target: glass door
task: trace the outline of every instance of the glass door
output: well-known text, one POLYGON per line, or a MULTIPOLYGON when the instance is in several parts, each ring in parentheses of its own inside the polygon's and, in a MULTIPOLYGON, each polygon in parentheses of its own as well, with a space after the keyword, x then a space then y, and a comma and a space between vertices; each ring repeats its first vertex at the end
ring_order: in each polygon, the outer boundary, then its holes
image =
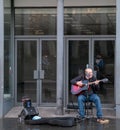
POLYGON ((104 39, 100 38, 102 39, 93 39, 93 48, 94 52, 93 50, 94 61, 93 59, 94 63, 94 68, 97 72, 98 73, 97 76, 98 79, 107 78, 108 78, 108 82, 103 84, 104 83, 100 83, 99 88, 99 93, 98 93, 100 96, 103 104, 104 103, 114 104, 114 54, 115 44, 115 40, 113 39, 108 38, 110 39, 104 39), (103 60, 103 64, 102 65, 101 59, 103 60))
MULTIPOLYGON (((94 72, 97 72, 97 77, 99 79, 108 78, 108 82, 106 83, 100 83, 99 85, 99 89, 98 94, 100 97, 103 104, 114 104, 114 64, 114 56, 115 40, 116 39, 107 37, 103 38, 99 38, 91 37, 89 38, 84 38, 83 41, 81 37, 79 40, 78 38, 72 38, 67 40, 68 45, 67 48, 67 54, 66 54, 68 58, 66 63, 68 64, 68 70, 66 67, 67 72, 66 72, 68 76, 65 76, 68 78, 66 84, 68 84, 67 101, 69 102, 74 101, 72 102, 77 102, 77 100, 76 96, 72 95, 70 91, 71 87, 70 80, 81 73, 85 68, 86 66, 86 64, 88 64, 92 66, 94 70, 94 72), (98 56, 100 55, 104 62, 103 69, 101 74, 96 71, 96 57, 100 57, 98 56), (98 74, 99 74, 101 75, 98 76, 98 74)), ((98 59, 97 62, 99 61, 98 59)))
POLYGON ((56 103, 56 40, 42 40, 41 43, 42 43, 41 45, 41 49, 42 49, 40 54, 42 58, 40 58, 41 60, 41 69, 44 70, 44 79, 41 80, 41 92, 40 97, 41 101, 40 102, 44 104, 45 103, 50 103, 52 105, 51 103, 54 103, 52 104, 56 103))
POLYGON ((16 81, 15 79, 16 83, 16 92, 17 102, 21 102, 22 97, 25 96, 29 96, 32 100, 33 102, 37 102, 37 81, 34 74, 35 71, 37 66, 37 54, 38 56, 37 52, 38 40, 17 40, 16 48, 15 52, 16 50, 16 81))
POLYGON ((25 40, 19 39, 21 40, 16 40, 16 80, 15 78, 16 84, 16 98, 17 96, 16 102, 21 102, 21 100, 23 96, 27 96, 31 98, 32 102, 34 102, 40 105, 48 104, 49 103, 51 104, 56 102, 56 41, 54 40, 49 40, 31 39, 33 40, 23 39, 25 40))
POLYGON ((69 97, 68 102, 75 101, 76 103, 77 99, 76 101, 76 96, 74 96, 72 95, 70 90, 71 88, 70 80, 75 77, 79 75, 79 74, 83 72, 87 64, 89 64, 90 60, 89 62, 90 57, 89 59, 90 55, 90 48, 89 43, 90 45, 90 40, 68 40, 68 67, 69 65, 68 72, 68 97, 69 97))

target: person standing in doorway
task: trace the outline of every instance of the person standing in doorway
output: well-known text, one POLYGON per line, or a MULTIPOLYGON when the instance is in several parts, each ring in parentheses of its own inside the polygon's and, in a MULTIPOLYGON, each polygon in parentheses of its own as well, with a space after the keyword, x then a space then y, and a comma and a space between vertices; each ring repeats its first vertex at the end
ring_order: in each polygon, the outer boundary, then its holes
POLYGON ((104 66, 105 64, 103 59, 101 55, 97 55, 95 61, 94 67, 97 72, 97 79, 102 79, 104 76, 104 66))
MULTIPOLYGON (((99 80, 103 79, 104 77, 105 79, 105 74, 104 73, 105 69, 105 65, 104 61, 102 57, 102 55, 98 54, 96 57, 94 66, 94 70, 98 73, 96 73, 96 78, 99 80)), ((105 97, 106 93, 106 88, 104 88, 103 82, 100 82, 99 85, 100 93, 104 95, 105 97)))

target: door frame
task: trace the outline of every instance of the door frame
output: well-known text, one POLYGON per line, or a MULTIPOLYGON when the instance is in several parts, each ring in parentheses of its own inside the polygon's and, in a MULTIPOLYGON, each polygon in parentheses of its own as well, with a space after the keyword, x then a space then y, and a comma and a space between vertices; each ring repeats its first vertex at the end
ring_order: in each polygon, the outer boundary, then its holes
POLYGON ((65 93, 66 96, 63 97, 67 98, 65 100, 65 107, 67 103, 68 105, 69 101, 69 94, 68 90, 70 90, 68 88, 70 87, 68 83, 69 77, 68 79, 69 75, 69 65, 68 67, 69 63, 69 60, 68 62, 69 56, 69 41, 73 40, 76 41, 88 41, 89 54, 88 59, 89 59, 88 63, 91 63, 90 58, 91 60, 90 56, 91 58, 91 50, 90 52, 91 48, 91 43, 92 45, 91 37, 81 36, 71 36, 73 37, 69 36, 71 37, 67 36, 66 38, 65 36, 65 44, 66 42, 65 47, 65 51, 64 49, 65 54, 65 58, 63 59, 65 59, 64 64, 65 72, 65 76, 66 78, 64 82, 65 85, 64 89, 65 93))
MULTIPOLYGON (((68 89, 68 66, 69 68, 68 63, 68 41, 71 40, 87 40, 89 41, 89 45, 92 45, 88 48, 92 51, 89 51, 89 63, 93 64, 94 62, 94 41, 97 40, 112 40, 116 41, 115 37, 116 39, 115 35, 99 35, 101 36, 97 35, 94 36, 92 35, 87 36, 83 35, 85 36, 76 35, 78 36, 74 35, 66 35, 68 36, 64 36, 64 71, 65 69, 64 74, 64 78, 65 76, 64 83, 64 104, 66 107, 66 103, 67 104, 69 100, 68 89)), ((18 40, 38 40, 38 38, 40 43, 43 40, 56 40, 57 42, 57 37, 55 36, 15 36, 15 48, 16 46, 17 39, 18 40)), ((16 81, 16 76, 15 77, 15 81, 14 79, 15 83, 15 104, 21 104, 19 103, 18 103, 16 99, 17 99, 16 87, 17 89, 16 83, 17 79, 16 81)), ((41 98, 39 97, 37 97, 37 103, 40 102, 41 104, 41 106, 47 106, 47 104, 42 104, 41 102, 41 98)), ((16 58, 15 60, 15 70, 16 70, 16 58)), ((56 104, 52 104, 53 107, 56 104)), ((17 74, 16 71, 15 72, 15 75, 17 74)), ((14 49, 16 50, 16 48, 14 49)), ((15 53, 16 55, 16 52, 15 53)))
MULTIPOLYGON (((37 45, 37 61, 36 65, 37 64, 36 68, 39 69, 37 68, 41 69, 40 63, 41 64, 42 62, 40 56, 42 56, 42 49, 41 51, 42 47, 41 49, 42 43, 42 41, 49 41, 56 40, 56 36, 15 36, 15 46, 14 44, 15 50, 15 78, 14 76, 15 81, 14 79, 15 85, 15 103, 16 105, 20 105, 22 103, 18 102, 17 101, 17 41, 36 41, 37 45)), ((41 95, 42 87, 42 82, 41 80, 37 80, 37 84, 36 89, 37 89, 36 94, 36 102, 32 104, 43 106, 49 106, 49 103, 44 103, 42 101, 42 96, 39 95, 41 95)), ((56 106, 55 105, 54 103, 50 103, 52 106, 56 106)))
POLYGON ((101 41, 111 41, 109 40, 114 41, 116 41, 115 36, 110 36, 112 37, 106 36, 102 36, 104 37, 98 36, 100 37, 96 36, 94 37, 92 37, 92 45, 91 43, 92 47, 92 58, 91 63, 94 64, 94 47, 95 41, 98 41, 96 40, 101 41))
MULTIPOLYGON (((35 39, 34 37, 34 39, 24 38, 16 38, 15 41, 15 104, 20 104, 17 100, 17 42, 20 41, 36 41, 37 46, 36 44, 37 47, 37 50, 38 50, 38 47, 39 39, 35 39)), ((38 87, 38 85, 39 83, 37 79, 37 83, 36 90, 38 87)), ((38 98, 38 97, 36 94, 36 101, 37 103, 38 98)), ((36 68, 38 68, 38 63, 35 64, 37 65, 36 68)), ((38 55, 38 51, 37 51, 37 55, 38 55)), ((38 56, 37 58, 38 61, 38 56)), ((37 91, 36 92, 37 95, 37 91)), ((36 104, 36 103, 35 103, 35 104, 36 104)))
MULTIPOLYGON (((75 41, 80 40, 78 41, 88 40, 89 42, 89 64, 94 65, 94 44, 96 40, 102 41, 105 40, 112 40, 116 41, 116 39, 115 35, 109 35, 111 36, 107 35, 102 35, 98 36, 100 35, 96 35, 92 36, 94 35, 91 35, 87 36, 66 36, 65 39, 65 44, 66 42, 64 50, 65 54, 65 58, 63 59, 65 59, 64 63, 65 73, 64 71, 66 79, 64 82, 65 86, 64 89, 66 97, 65 102, 65 107, 69 102, 69 96, 68 87, 70 87, 68 83, 69 72, 67 71, 69 70, 68 61, 69 57, 68 56, 69 52, 68 54, 69 50, 68 52, 69 45, 69 41, 72 40, 77 40, 75 41)), ((114 92, 115 94, 115 89, 114 92)))

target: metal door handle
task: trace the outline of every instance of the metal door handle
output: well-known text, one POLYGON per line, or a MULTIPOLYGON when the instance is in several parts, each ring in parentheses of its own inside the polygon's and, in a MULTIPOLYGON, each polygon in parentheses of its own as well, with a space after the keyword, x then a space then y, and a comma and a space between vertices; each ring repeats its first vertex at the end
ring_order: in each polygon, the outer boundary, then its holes
POLYGON ((34 74, 33 78, 35 79, 39 79, 39 71, 38 70, 34 70, 34 74))
POLYGON ((44 70, 40 70, 40 79, 44 79, 44 70))
POLYGON ((33 78, 36 79, 44 79, 44 70, 39 70, 41 71, 35 70, 34 69, 34 74, 33 78))

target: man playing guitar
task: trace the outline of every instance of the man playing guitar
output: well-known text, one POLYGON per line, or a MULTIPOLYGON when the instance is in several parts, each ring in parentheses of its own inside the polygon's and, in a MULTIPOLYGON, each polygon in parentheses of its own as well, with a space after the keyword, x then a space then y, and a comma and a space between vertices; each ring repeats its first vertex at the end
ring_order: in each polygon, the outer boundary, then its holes
POLYGON ((79 109, 80 119, 83 120, 85 119, 84 102, 88 101, 92 101, 95 105, 96 106, 96 110, 97 122, 103 123, 101 124, 107 123, 110 121, 106 119, 103 119, 103 116, 101 102, 100 98, 96 93, 96 91, 98 87, 98 85, 100 81, 98 80, 96 80, 96 78, 93 74, 93 72, 91 68, 86 68, 84 72, 85 73, 78 76, 71 80, 71 84, 73 85, 77 85, 77 86, 82 88, 83 86, 84 88, 84 83, 82 82, 87 81, 88 81, 87 85, 87 89, 86 89, 81 92, 76 94, 78 98, 78 105, 79 109), (94 82, 91 84, 89 84, 89 82, 94 82))

